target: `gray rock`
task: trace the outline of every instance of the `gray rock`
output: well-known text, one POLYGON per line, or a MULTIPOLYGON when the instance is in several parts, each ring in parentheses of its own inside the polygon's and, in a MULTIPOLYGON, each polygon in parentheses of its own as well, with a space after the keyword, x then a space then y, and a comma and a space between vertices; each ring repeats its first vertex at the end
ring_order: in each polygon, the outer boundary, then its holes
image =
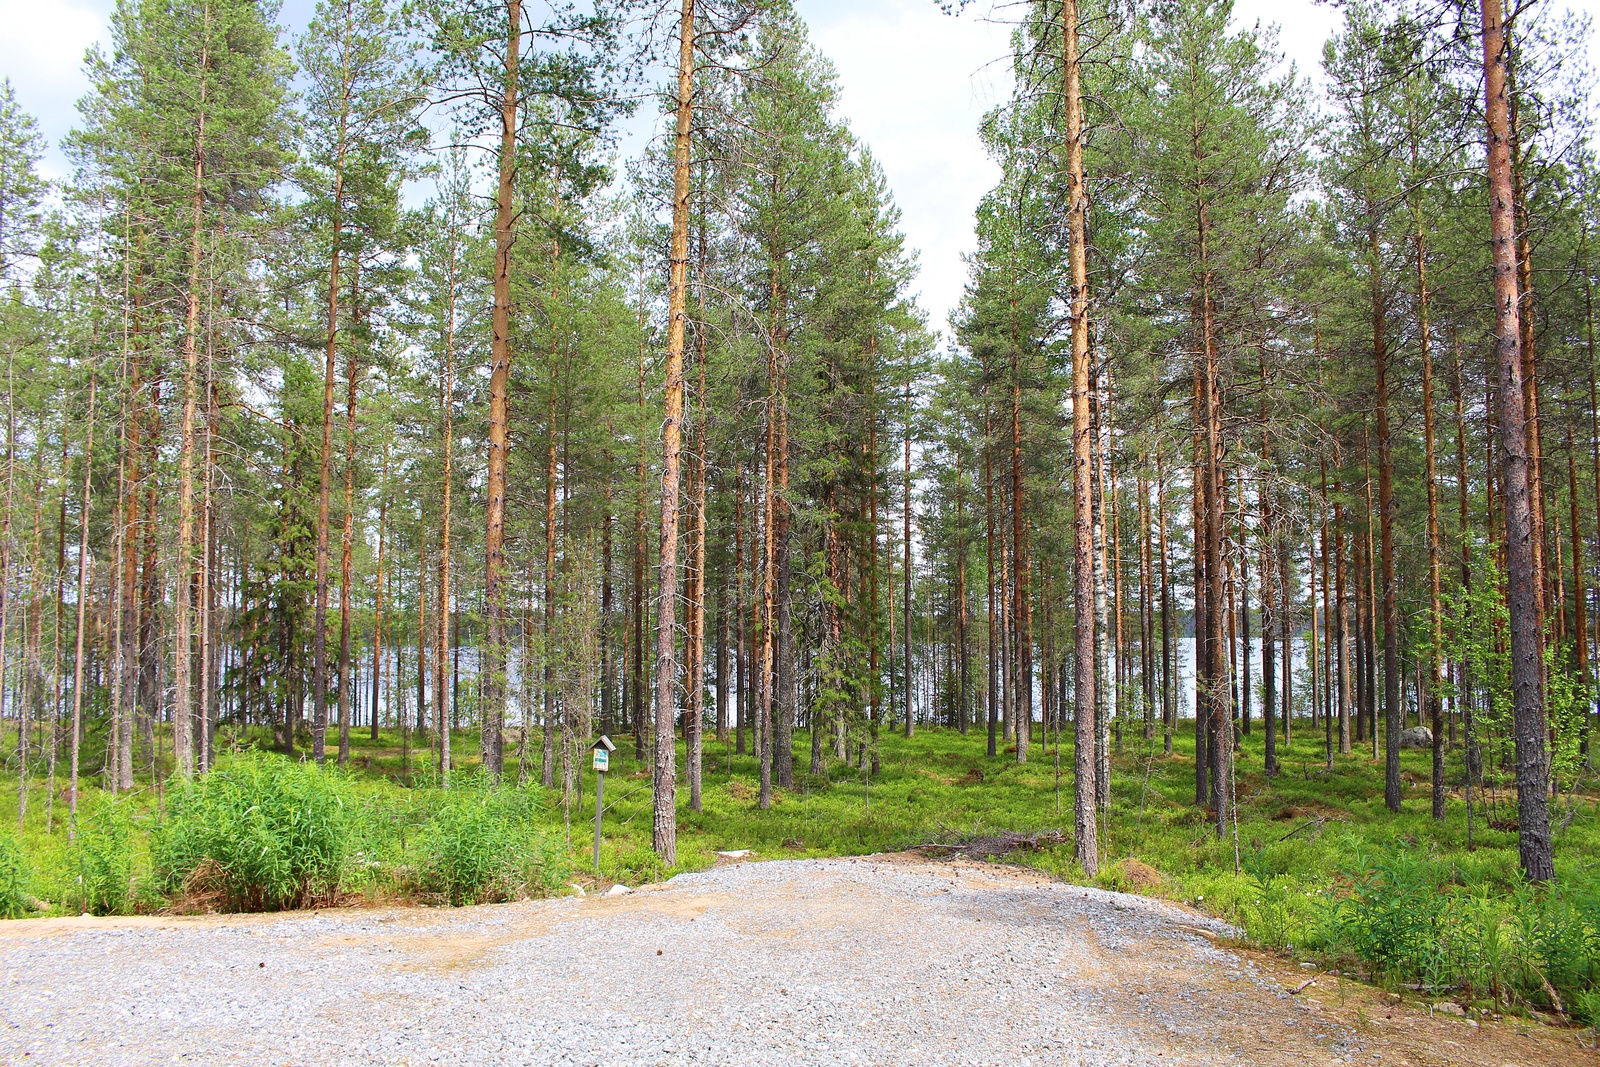
POLYGON ((1431 748, 1433 741, 1432 731, 1427 726, 1416 726, 1405 729, 1400 736, 1400 744, 1402 748, 1418 749, 1423 748, 1431 748))

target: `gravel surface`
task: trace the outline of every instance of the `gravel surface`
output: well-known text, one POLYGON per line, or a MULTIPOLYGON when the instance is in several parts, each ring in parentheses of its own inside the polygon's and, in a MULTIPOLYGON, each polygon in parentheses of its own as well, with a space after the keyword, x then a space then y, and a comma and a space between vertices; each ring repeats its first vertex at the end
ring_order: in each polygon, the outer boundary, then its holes
MULTIPOLYGON (((343 910, 278 916, 26 921, 0 927, 0 1060, 28 1064, 475 1065, 1037 1065, 1411 1063, 1479 1062, 1445 1054, 1453 1036, 1468 1050, 1491 1034, 1464 1020, 1419 1017, 1444 1037, 1417 1031, 1403 1042, 1357 1007, 1290 991, 1310 973, 1217 946, 1226 927, 1174 904, 1058 883, 1011 869, 906 856, 738 863, 629 893, 462 909, 343 910)), ((1590 1062, 1575 1050, 1552 1062, 1590 1062)))

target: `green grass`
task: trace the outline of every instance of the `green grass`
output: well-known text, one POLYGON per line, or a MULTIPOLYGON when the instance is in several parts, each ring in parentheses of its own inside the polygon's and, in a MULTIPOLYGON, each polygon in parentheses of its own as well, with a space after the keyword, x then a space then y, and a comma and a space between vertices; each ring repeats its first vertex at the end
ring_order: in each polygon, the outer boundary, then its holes
MULTIPOLYGON (((1115 755, 1111 810, 1101 822, 1102 866, 1094 884, 1156 893, 1193 904, 1236 924, 1257 944, 1314 958, 1393 984, 1418 984, 1473 1004, 1561 1007, 1574 1019, 1600 1019, 1600 821, 1594 789, 1561 799, 1551 813, 1556 829, 1557 884, 1536 890, 1521 884, 1517 866, 1514 795, 1501 780, 1476 799, 1470 850, 1464 800, 1453 790, 1443 822, 1431 818, 1428 751, 1403 752, 1404 805, 1398 816, 1383 807, 1382 764, 1360 753, 1324 766, 1322 738, 1301 722, 1294 742, 1280 745, 1281 774, 1263 775, 1260 724, 1237 758, 1238 823, 1220 838, 1206 812, 1193 805, 1192 722, 1170 758, 1132 727, 1115 755)), ((825 775, 797 774, 795 789, 775 791, 770 811, 758 808, 758 762, 707 736, 703 812, 691 812, 680 741, 677 864, 666 869, 651 849, 651 777, 623 736, 608 776, 600 880, 635 883, 712 865, 718 850, 747 849, 763 859, 866 854, 1011 831, 1070 829, 1072 744, 1035 746, 1021 765, 1012 750, 988 759, 983 735, 924 728, 912 739, 885 730, 878 745, 879 773, 830 759, 825 775)), ((236 892, 230 906, 276 906, 331 899, 462 903, 559 892, 571 878, 589 877, 595 776, 582 752, 581 792, 569 810, 558 791, 516 787, 515 745, 508 744, 508 782, 495 786, 478 774, 474 734, 463 730, 451 740, 458 766, 446 791, 427 770, 428 750, 404 752, 400 736, 385 730, 376 742, 353 732, 350 768, 320 775, 341 806, 341 841, 317 846, 338 867, 296 868, 287 852, 272 859, 277 888, 257 901, 236 892)), ((15 882, 55 912, 146 910, 183 904, 183 881, 166 857, 173 841, 238 836, 228 819, 271 837, 249 804, 224 804, 196 823, 198 787, 148 788, 115 800, 86 787, 77 842, 64 842, 65 798, 58 796, 51 833, 45 833, 45 789, 34 781, 15 882)), ((997 857, 1082 882, 1068 842, 997 857)), ((15 778, 0 781, 0 825, 15 825, 15 778)), ((809 735, 794 738, 797 773, 809 765, 809 735)), ((314 779, 290 775, 306 796, 320 797, 314 779)), ((529 744, 530 776, 537 781, 538 737, 529 744)), ((250 750, 260 739, 241 735, 226 746, 250 750)), ((1461 779, 1460 754, 1449 761, 1449 781, 1461 779)))

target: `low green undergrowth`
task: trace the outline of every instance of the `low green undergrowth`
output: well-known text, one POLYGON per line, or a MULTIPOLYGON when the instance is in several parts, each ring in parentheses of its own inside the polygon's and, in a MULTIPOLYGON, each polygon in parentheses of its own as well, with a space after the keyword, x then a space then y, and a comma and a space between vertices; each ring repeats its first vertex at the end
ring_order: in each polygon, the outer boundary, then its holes
POLYGON ((129 908, 135 862, 134 831, 127 809, 105 804, 99 811, 80 820, 74 840, 68 845, 65 863, 65 885, 61 895, 65 909, 100 916, 120 914, 129 908))
POLYGON ((309 764, 296 764, 275 756, 249 753, 226 759, 217 769, 175 789, 168 799, 168 812, 152 833, 153 888, 169 897, 186 897, 202 906, 213 904, 227 911, 258 911, 310 906, 337 900, 340 876, 350 841, 349 789, 339 776, 309 764))
POLYGON ((1246 864, 1253 898, 1239 909, 1238 918, 1250 938, 1263 946, 1297 951, 1384 983, 1493 1008, 1532 1007, 1563 1013, 1589 1024, 1600 1022, 1600 883, 1573 876, 1542 887, 1528 886, 1496 855, 1446 857, 1407 841, 1376 849, 1355 834, 1334 834, 1336 847, 1347 857, 1313 890, 1306 879, 1279 874, 1258 855, 1246 864))
MULTIPOLYGON (((1429 752, 1403 752, 1402 812, 1384 808, 1382 766, 1368 750, 1326 762, 1322 738, 1299 725, 1293 740, 1278 739, 1282 771, 1270 779, 1261 772, 1261 732, 1245 738, 1237 762, 1238 819, 1222 836, 1193 798, 1192 736, 1181 730, 1170 757, 1133 727, 1114 748, 1110 810, 1101 821, 1101 887, 1169 896, 1232 921, 1250 941, 1387 983, 1490 1008, 1558 1010, 1592 1023, 1600 1016, 1600 819, 1594 787, 1563 796, 1553 810, 1558 878, 1551 887, 1527 887, 1518 876, 1513 792, 1502 768, 1474 793, 1469 827, 1458 747, 1449 753, 1447 818, 1434 821, 1428 803, 1429 752)), ((77 841, 66 845, 59 816, 47 834, 42 791, 34 792, 25 829, 12 845, 0 834, 0 914, 35 914, 35 897, 51 912, 290 907, 362 900, 462 904, 550 894, 589 874, 594 774, 585 768, 577 804, 566 810, 558 790, 515 786, 517 766, 497 785, 479 774, 467 731, 452 742, 459 764, 447 786, 423 770, 429 757, 387 730, 377 742, 355 734, 351 765, 339 771, 253 751, 250 737, 240 737, 241 754, 193 782, 111 798, 85 788, 77 841)), ((853 855, 980 839, 994 856, 1074 881, 1088 880, 1073 858, 1071 740, 1047 735, 1020 764, 1009 747, 988 758, 982 734, 922 728, 913 739, 883 730, 876 768, 830 758, 811 775, 808 734, 795 736, 796 780, 760 808, 756 757, 707 737, 702 811, 690 811, 680 748, 677 863, 665 865, 652 849, 651 776, 623 737, 608 779, 598 879, 637 884, 712 865, 717 851, 748 850, 757 859, 853 855)), ((15 816, 15 779, 0 778, 0 824, 15 816)))
POLYGON ((1497 1010, 1502 1004, 1527 1004, 1560 1011, 1571 1009, 1593 1023, 1594 995, 1600 983, 1600 899, 1593 883, 1559 882, 1544 889, 1498 879, 1405 847, 1374 855, 1355 854, 1341 871, 1351 886, 1329 894, 1330 902, 1317 947, 1330 954, 1360 960, 1386 979, 1418 983, 1430 991, 1459 991, 1468 999, 1490 998, 1497 1010))
POLYGON ((537 794, 531 791, 477 780, 461 784, 440 796, 419 838, 418 884, 422 892, 452 905, 507 901, 530 895, 546 895, 560 886, 571 868, 567 847, 541 825, 537 794))
POLYGON ((7 834, 0 834, 0 916, 7 919, 24 917, 35 913, 34 903, 28 891, 28 870, 23 854, 15 839, 7 834))

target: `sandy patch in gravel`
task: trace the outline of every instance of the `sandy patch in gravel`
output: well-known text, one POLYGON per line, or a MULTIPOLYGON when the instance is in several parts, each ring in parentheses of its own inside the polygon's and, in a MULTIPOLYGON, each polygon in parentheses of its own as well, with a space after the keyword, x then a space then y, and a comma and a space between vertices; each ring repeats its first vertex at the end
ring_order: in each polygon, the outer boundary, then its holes
POLYGON ((1518 1021, 1473 1025, 1326 975, 1295 995, 1311 973, 1270 957, 1228 948, 1225 926, 1168 902, 1070 886, 1016 869, 902 856, 730 864, 614 898, 576 898, 464 909, 339 910, 278 916, 35 920, 0 924, 0 1062, 29 1064, 496 1065, 1036 1065, 1228 1064, 1303 1067, 1347 1063, 1452 1067, 1576 1067, 1600 1062, 1575 1033, 1518 1021))

